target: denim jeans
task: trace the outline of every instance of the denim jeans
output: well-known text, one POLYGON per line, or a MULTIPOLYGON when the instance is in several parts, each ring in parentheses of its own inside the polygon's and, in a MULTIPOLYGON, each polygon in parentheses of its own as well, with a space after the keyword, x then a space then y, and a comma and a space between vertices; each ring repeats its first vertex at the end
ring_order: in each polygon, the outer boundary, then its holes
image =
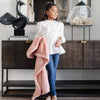
POLYGON ((49 61, 49 62, 46 66, 46 67, 48 74, 48 79, 50 87, 50 93, 49 91, 48 95, 56 95, 56 91, 55 87, 56 81, 56 72, 58 64, 60 54, 59 56, 59 53, 57 53, 55 54, 49 55, 50 60, 49 61))

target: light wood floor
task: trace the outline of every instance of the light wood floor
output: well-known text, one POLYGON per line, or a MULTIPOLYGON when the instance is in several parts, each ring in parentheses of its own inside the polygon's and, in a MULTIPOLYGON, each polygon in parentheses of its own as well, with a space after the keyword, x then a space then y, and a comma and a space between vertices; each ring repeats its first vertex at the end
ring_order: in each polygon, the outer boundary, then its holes
MULTIPOLYGON (((100 97, 58 97, 58 100, 100 100, 100 97)), ((1 95, 1 91, 0 93, 0 100, 31 100, 31 98, 29 97, 2 97, 1 95)))

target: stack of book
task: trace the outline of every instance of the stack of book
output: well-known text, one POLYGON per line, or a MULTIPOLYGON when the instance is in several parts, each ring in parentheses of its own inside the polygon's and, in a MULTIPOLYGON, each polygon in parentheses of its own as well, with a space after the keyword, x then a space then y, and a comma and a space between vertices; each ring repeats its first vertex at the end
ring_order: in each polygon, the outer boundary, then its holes
POLYGON ((7 39, 10 40, 29 40, 29 37, 27 36, 11 36, 7 39))

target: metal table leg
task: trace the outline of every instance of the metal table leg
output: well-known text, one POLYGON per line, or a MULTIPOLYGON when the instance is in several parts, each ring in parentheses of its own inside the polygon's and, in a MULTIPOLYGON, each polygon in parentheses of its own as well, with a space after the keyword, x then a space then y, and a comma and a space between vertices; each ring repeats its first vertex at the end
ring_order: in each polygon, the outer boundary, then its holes
POLYGON ((1 93, 2 97, 4 94, 3 87, 3 83, 4 79, 3 81, 4 73, 4 69, 2 67, 2 78, 1 82, 2 80, 1 85, 2 88, 1 93))
MULTIPOLYGON (((6 82, 8 82, 8 69, 6 69, 6 82)), ((8 86, 6 86, 6 92, 8 90, 8 86)))
POLYGON ((83 27, 83 41, 85 41, 85 27, 83 27))
POLYGON ((89 42, 90 40, 90 25, 89 27, 89 42))
POLYGON ((73 40, 73 24, 72 26, 72 42, 73 40))

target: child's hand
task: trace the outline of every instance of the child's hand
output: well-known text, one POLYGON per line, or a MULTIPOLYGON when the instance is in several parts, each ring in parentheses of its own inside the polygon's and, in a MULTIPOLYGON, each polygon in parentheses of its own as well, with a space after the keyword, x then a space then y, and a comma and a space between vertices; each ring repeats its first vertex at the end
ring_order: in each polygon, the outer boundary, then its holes
POLYGON ((55 44, 56 47, 60 47, 61 43, 61 38, 59 38, 55 44))

